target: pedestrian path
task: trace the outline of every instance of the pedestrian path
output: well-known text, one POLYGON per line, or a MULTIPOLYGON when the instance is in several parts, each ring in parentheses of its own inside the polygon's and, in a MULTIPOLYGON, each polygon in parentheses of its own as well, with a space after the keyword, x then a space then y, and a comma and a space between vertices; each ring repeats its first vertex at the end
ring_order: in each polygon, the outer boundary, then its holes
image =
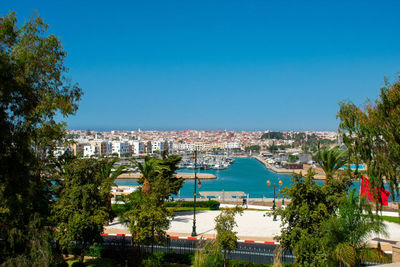
MULTIPOLYGON (((275 222, 272 216, 267 216, 267 209, 272 210, 271 207, 252 205, 247 206, 253 210, 244 210, 243 214, 235 217, 237 225, 234 229, 237 233, 238 238, 244 242, 246 241, 256 243, 275 242, 274 237, 280 235, 281 223, 279 216, 275 222)), ((184 212, 178 212, 171 222, 170 227, 167 232, 170 236, 178 238, 188 238, 191 236, 193 224, 193 211, 186 211, 184 212)), ((216 232, 214 229, 215 223, 214 218, 219 215, 221 211, 216 210, 214 211, 200 211, 196 212, 196 232, 199 238, 212 239, 216 238, 216 232)), ((391 250, 392 245, 400 240, 400 224, 385 222, 389 236, 370 236, 370 244, 376 247, 378 241, 382 243, 382 248, 386 251, 391 250)), ((117 221, 115 221, 105 228, 105 233, 112 234, 129 234, 128 228, 117 221)), ((382 215, 389 216, 398 216, 398 213, 388 212, 382 212, 382 215)), ((236 205, 222 204, 220 208, 228 208, 233 207, 236 205)))

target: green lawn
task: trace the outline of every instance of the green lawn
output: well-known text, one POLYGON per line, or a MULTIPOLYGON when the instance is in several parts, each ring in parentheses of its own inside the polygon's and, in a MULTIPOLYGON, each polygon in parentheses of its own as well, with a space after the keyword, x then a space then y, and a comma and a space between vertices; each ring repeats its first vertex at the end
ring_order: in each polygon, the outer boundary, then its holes
POLYGON ((396 223, 400 223, 400 217, 384 216, 379 216, 385 221, 396 223))
MULTIPOLYGON (((115 261, 110 259, 100 258, 98 259, 90 259, 84 260, 85 265, 89 267, 111 267, 120 265, 115 261)), ((67 260, 68 266, 73 266, 71 265, 75 262, 77 262, 80 260, 69 260, 68 262, 67 260)))
MULTIPOLYGON (((167 209, 174 212, 187 211, 193 211, 193 207, 167 207, 167 209)), ((196 211, 212 210, 209 207, 196 207, 196 211)))

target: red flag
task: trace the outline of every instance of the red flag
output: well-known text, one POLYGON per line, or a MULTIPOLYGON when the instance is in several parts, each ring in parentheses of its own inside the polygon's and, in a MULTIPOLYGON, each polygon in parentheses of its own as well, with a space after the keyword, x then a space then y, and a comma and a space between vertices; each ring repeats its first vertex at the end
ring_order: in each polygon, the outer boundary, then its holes
MULTIPOLYGON (((361 189, 361 196, 364 197, 368 198, 368 200, 375 202, 374 192, 371 191, 371 186, 369 181, 366 177, 362 176, 361 189)), ((388 205, 388 200, 390 192, 381 187, 379 187, 374 189, 376 197, 378 198, 378 202, 383 205, 386 206, 388 205)))

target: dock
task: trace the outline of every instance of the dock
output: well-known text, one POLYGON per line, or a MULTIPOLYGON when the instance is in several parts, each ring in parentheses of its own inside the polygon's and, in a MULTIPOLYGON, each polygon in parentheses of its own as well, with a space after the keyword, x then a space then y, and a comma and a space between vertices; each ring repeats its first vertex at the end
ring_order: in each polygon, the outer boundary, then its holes
MULTIPOLYGON (((137 179, 141 178, 141 174, 139 173, 123 173, 125 174, 121 174, 117 179, 137 179)), ((212 174, 204 173, 197 173, 197 178, 203 180, 209 180, 216 179, 216 176, 212 174)), ((194 173, 182 173, 178 172, 180 173, 176 173, 176 178, 189 179, 187 180, 194 179, 194 173)))

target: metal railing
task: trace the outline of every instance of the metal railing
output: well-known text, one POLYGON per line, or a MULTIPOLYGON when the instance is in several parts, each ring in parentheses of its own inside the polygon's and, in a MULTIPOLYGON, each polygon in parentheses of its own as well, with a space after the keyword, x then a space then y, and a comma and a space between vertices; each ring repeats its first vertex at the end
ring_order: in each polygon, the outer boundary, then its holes
MULTIPOLYGON (((135 253, 147 254, 152 252, 155 253, 159 252, 180 254, 195 253, 196 250, 201 248, 198 240, 178 239, 168 239, 164 246, 156 244, 152 246, 150 245, 131 245, 131 237, 106 237, 102 246, 112 249, 126 249, 128 253, 134 247, 135 253)), ((276 245, 258 244, 250 243, 238 243, 236 250, 232 251, 228 254, 228 259, 267 264, 272 264, 274 259, 274 252, 277 247, 276 245)), ((281 256, 281 262, 291 263, 294 262, 294 256, 288 251, 284 251, 281 256)))

